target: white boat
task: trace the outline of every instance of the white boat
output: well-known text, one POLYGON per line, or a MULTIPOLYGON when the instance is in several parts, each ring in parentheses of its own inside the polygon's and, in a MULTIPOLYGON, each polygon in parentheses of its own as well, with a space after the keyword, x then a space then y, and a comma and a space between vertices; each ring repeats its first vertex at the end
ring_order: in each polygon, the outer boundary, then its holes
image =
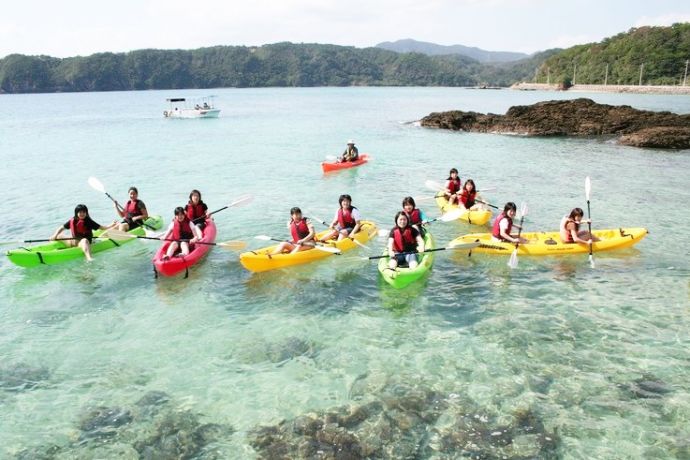
POLYGON ((207 97, 191 99, 187 98, 170 98, 166 99, 170 105, 169 109, 162 112, 165 118, 218 118, 220 110, 214 106, 213 100, 214 96, 207 97))

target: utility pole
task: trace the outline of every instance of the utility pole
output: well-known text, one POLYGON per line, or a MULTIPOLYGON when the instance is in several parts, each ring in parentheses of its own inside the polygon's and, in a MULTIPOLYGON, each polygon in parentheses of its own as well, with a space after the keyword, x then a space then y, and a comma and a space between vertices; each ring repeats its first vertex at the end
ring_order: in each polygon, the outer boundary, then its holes
POLYGON ((576 78, 577 68, 576 63, 572 64, 574 65, 573 79, 572 84, 575 85, 576 83, 576 78))
POLYGON ((608 75, 609 68, 609 64, 607 62, 606 67, 605 80, 604 84, 605 86, 607 85, 608 75))
POLYGON ((638 86, 641 86, 642 80, 643 70, 644 64, 643 62, 640 66, 640 73, 638 86))
POLYGON ((687 77, 688 69, 688 64, 690 61, 690 60, 686 60, 685 73, 683 81, 683 86, 686 86, 687 77))

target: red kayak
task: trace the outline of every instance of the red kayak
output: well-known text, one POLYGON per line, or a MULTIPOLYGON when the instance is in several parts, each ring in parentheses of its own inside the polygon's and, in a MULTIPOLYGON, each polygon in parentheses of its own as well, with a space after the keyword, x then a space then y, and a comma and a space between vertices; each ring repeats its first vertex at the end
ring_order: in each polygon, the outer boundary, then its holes
MULTIPOLYGON (((186 256, 181 256, 179 253, 171 258, 163 260, 165 254, 170 243, 166 241, 158 250, 153 259, 154 270, 158 274, 166 276, 172 276, 177 274, 184 270, 185 272, 185 278, 188 274, 187 269, 201 260, 213 245, 201 244, 195 244, 190 253, 186 256)), ((216 227, 213 219, 207 219, 205 228, 202 232, 203 236, 201 242, 207 243, 211 243, 215 242, 216 236, 216 227)))
POLYGON ((322 168, 324 173, 344 169, 355 167, 361 165, 369 161, 369 155, 365 153, 360 154, 358 160, 351 162, 322 162, 322 168))

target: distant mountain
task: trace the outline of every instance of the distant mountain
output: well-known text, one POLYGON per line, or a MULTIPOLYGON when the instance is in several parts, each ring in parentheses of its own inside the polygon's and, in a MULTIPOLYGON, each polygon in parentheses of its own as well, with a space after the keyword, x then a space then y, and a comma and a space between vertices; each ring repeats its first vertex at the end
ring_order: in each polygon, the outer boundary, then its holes
POLYGON ((418 41, 411 39, 403 39, 392 42, 383 42, 376 45, 377 48, 381 48, 400 53, 416 52, 432 56, 437 55, 449 55, 460 54, 471 58, 483 63, 489 63, 508 62, 520 60, 530 56, 524 53, 500 51, 489 51, 474 47, 469 47, 461 45, 451 45, 449 46, 426 42, 418 41))

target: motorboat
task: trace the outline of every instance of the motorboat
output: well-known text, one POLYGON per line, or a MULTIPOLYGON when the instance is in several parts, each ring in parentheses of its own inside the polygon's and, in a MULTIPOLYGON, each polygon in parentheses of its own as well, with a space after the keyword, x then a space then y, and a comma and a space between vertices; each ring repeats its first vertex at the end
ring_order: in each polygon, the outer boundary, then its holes
POLYGON ((215 107, 213 100, 214 96, 209 96, 205 97, 192 99, 188 98, 169 98, 165 100, 169 103, 169 109, 162 111, 165 118, 218 118, 221 109, 215 107))

